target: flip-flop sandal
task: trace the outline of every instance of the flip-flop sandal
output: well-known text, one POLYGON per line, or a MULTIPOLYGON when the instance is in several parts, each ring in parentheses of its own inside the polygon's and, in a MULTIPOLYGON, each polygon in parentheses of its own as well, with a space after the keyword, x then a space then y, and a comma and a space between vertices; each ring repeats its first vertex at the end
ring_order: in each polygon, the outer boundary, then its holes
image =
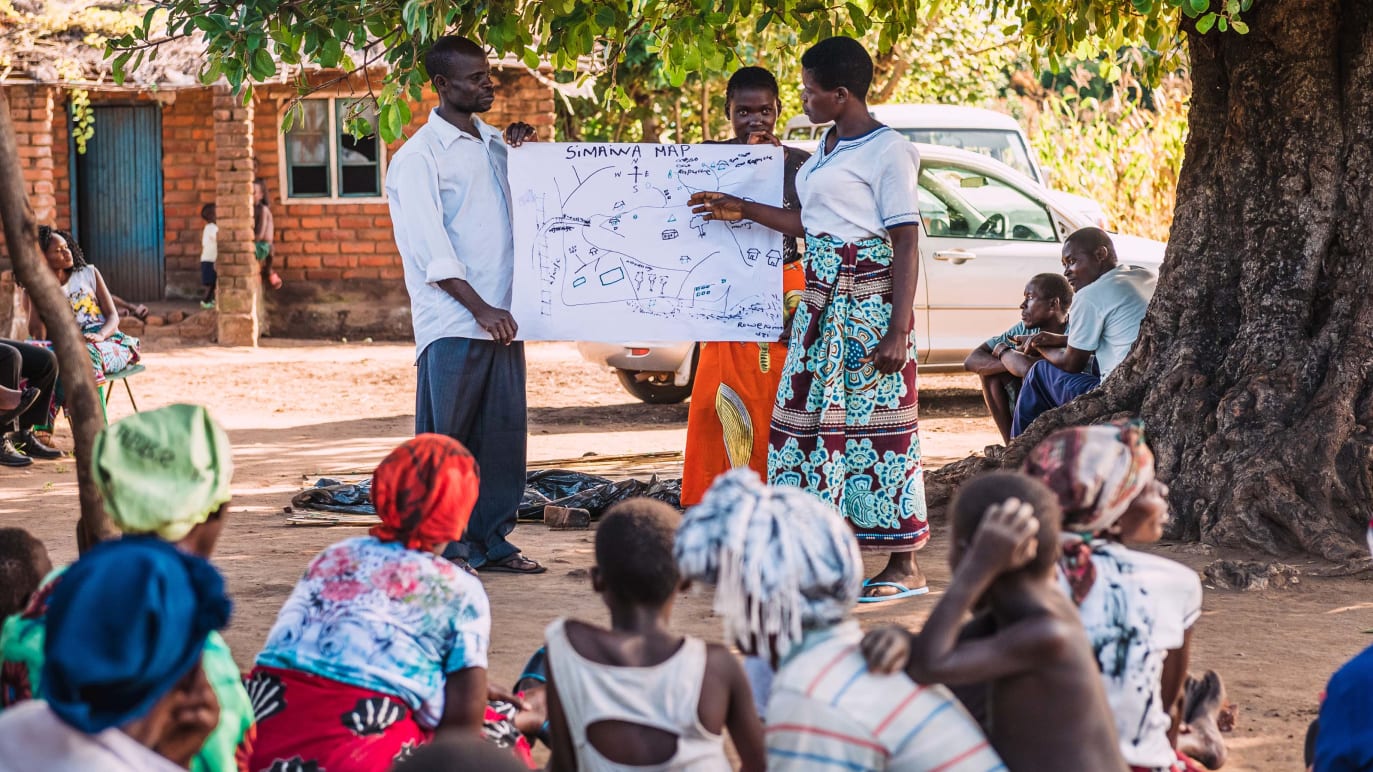
POLYGON ((863 583, 864 590, 871 587, 890 587, 895 588, 899 591, 892 594, 873 596, 859 596, 858 603, 878 603, 925 595, 929 593, 928 586, 911 589, 902 584, 893 582, 876 582, 865 579, 863 583))
POLYGON ((533 560, 525 557, 519 552, 498 562, 487 562, 478 567, 478 571, 489 572, 500 572, 522 574, 541 574, 546 572, 547 568, 533 560))

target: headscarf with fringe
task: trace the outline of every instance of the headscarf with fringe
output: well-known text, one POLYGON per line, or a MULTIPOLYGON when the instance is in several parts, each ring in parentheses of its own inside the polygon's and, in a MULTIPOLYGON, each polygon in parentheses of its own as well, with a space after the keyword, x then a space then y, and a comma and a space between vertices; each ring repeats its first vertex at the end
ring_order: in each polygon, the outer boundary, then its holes
POLYGON ((1052 434, 1033 449, 1022 467, 1026 474, 1044 483, 1057 495, 1064 513, 1062 547, 1063 555, 1059 563, 1075 603, 1081 604, 1094 585, 1096 573, 1092 559, 1092 538, 1112 527, 1155 477, 1154 457, 1144 440, 1142 423, 1136 421, 1063 429, 1052 434))
POLYGON ((726 635, 765 659, 782 658, 800 642, 805 631, 833 626, 849 616, 861 591, 862 565, 858 544, 847 522, 830 506, 799 488, 764 485, 753 471, 741 468, 719 476, 699 504, 686 512, 676 538, 675 557, 683 577, 715 585, 714 611, 723 619, 726 635))

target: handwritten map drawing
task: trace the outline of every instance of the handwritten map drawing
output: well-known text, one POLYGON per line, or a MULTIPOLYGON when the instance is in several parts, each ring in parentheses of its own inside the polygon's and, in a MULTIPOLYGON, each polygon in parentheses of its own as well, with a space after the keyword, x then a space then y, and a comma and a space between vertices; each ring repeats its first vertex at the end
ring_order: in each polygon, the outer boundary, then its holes
POLYGON ((782 152, 770 146, 535 143, 509 153, 509 172, 516 255, 512 310, 524 340, 655 341, 706 340, 727 341, 775 340, 781 333, 781 235, 751 222, 708 222, 692 212, 686 201, 693 192, 717 190, 766 204, 780 205, 782 190, 782 152))

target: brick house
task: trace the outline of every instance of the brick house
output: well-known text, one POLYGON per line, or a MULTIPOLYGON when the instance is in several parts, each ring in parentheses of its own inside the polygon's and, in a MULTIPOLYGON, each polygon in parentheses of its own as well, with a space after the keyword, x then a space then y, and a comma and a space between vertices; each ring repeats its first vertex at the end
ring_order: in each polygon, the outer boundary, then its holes
MULTIPOLYGON (((382 186, 387 160, 401 143, 385 146, 375 137, 356 141, 342 130, 342 117, 351 101, 368 95, 366 76, 358 74, 308 96, 292 132, 280 132, 282 114, 298 92, 286 81, 259 86, 246 107, 222 85, 205 87, 183 73, 194 72, 195 51, 178 72, 174 53, 134 75, 145 79, 119 88, 94 72, 90 81, 76 82, 46 77, 40 62, 26 69, 21 61, 0 84, 9 98, 29 198, 40 222, 72 230, 92 263, 100 267, 113 292, 133 302, 198 296, 202 205, 216 203, 219 223, 219 291, 216 327, 219 343, 253 345, 260 334, 297 337, 365 337, 400 339, 410 336, 409 307, 382 186), (275 267, 285 282, 282 290, 263 290, 252 253, 252 179, 266 178, 276 229, 275 267), (96 120, 85 154, 77 153, 71 130, 71 89, 85 89, 96 120)), ((518 119, 537 125, 541 139, 553 138, 555 88, 549 77, 515 62, 492 62, 498 89, 496 108, 484 118, 497 127, 518 119)), ((424 122, 435 103, 432 94, 413 110, 412 133, 424 122)), ((316 85, 338 80, 339 73, 320 71, 308 75, 316 85)), ((5 326, 6 304, 0 301, 0 328, 5 326)), ((9 268, 8 258, 0 254, 0 273, 9 268)))

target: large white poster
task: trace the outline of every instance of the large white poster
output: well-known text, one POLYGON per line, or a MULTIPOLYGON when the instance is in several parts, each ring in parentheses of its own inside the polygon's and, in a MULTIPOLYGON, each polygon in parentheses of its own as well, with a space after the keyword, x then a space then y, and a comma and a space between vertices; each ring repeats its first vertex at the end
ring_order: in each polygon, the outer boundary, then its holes
POLYGON ((509 172, 515 243, 513 310, 522 340, 644 341, 774 341, 782 330, 782 235, 751 222, 707 222, 686 203, 694 191, 719 191, 771 205, 782 203, 783 151, 772 146, 530 143, 509 152, 509 172))

